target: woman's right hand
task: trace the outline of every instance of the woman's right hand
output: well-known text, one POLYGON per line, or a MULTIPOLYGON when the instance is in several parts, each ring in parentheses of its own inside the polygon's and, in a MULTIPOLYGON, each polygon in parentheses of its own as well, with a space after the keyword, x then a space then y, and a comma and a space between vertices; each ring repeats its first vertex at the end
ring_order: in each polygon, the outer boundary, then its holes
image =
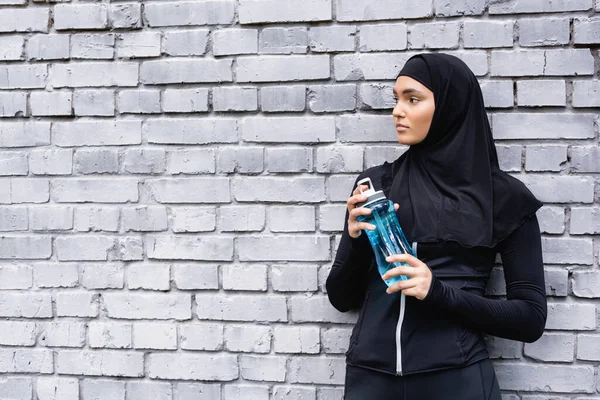
MULTIPOLYGON (((348 227, 349 236, 355 239, 359 237, 361 233, 361 230, 375 230, 376 226, 372 224, 357 221, 357 216, 362 215, 371 215, 372 210, 366 207, 357 207, 356 204, 367 200, 367 195, 361 194, 358 186, 354 191, 352 196, 347 201, 347 207, 349 212, 348 227)), ((363 191, 368 189, 368 185, 361 185, 363 190, 363 191)), ((394 206, 397 212, 399 205, 395 203, 394 206)))

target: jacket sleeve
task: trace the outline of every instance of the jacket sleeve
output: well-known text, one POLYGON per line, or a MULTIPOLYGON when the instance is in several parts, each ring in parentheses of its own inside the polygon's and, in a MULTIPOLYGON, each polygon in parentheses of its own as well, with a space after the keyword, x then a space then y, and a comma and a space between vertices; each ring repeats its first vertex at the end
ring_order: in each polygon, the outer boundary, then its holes
MULTIPOLYGON (((350 236, 348 232, 348 223, 349 213, 346 209, 344 228, 336 254, 331 270, 326 281, 326 288, 328 297, 331 304, 339 311, 344 312, 358 308, 362 305, 366 292, 368 270, 373 256, 373 252, 367 237, 364 231, 359 237, 355 239, 350 236)), ((356 188, 356 182, 353 189, 356 188)))
POLYGON ((501 255, 506 285, 506 300, 492 299, 486 298, 461 290, 433 277, 429 292, 423 301, 436 305, 457 314, 466 324, 479 330, 484 333, 499 337, 530 343, 540 338, 544 331, 547 317, 547 307, 540 230, 537 218, 535 215, 529 218, 508 237, 498 244, 497 248, 501 255))

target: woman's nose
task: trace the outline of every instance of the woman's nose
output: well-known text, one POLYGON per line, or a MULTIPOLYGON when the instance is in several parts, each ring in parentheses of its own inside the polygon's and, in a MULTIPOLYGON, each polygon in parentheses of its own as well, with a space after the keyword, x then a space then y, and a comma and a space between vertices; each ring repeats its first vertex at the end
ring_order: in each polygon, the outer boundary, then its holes
POLYGON ((401 118, 404 118, 406 115, 405 111, 402 106, 400 102, 398 102, 394 107, 392 112, 393 116, 401 118))

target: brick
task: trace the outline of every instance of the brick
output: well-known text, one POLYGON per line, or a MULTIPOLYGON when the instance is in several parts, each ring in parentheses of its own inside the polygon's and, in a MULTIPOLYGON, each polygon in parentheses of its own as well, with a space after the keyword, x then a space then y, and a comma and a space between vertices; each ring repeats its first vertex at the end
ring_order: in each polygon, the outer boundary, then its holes
POLYGON ((546 289, 547 296, 566 297, 568 294, 568 271, 563 269, 557 270, 546 270, 545 273, 546 289))
POLYGON ((123 266, 119 264, 103 264, 102 265, 92 264, 86 264, 82 265, 82 286, 87 289, 123 289, 124 285, 124 273, 123 266))
POLYGON ((484 102, 486 108, 512 108, 514 104, 513 85, 513 81, 493 81, 487 80, 479 83, 483 94, 484 102))
POLYGON ((0 17, 0 32, 48 32, 49 28, 49 8, 37 7, 29 7, 31 8, 17 9, 3 9, 2 15, 0 17))
POLYGON ((175 383, 174 385, 176 392, 177 396, 175 400, 206 400, 217 399, 221 398, 221 384, 211 384, 189 383, 175 383))
POLYGON ((22 266, 16 265, 5 265, 4 267, 0 267, 0 277, 1 281, 0 285, 0 289, 6 289, 10 290, 15 289, 30 289, 32 286, 32 271, 31 267, 23 265, 22 266))
POLYGON ((312 149, 297 147, 299 148, 287 147, 279 147, 275 148, 267 148, 267 169, 269 172, 280 173, 303 172, 312 172, 313 154, 312 149))
POLYGON ((484 76, 488 74, 488 56, 487 52, 483 51, 447 51, 447 53, 456 57, 462 60, 469 68, 473 72, 475 76, 480 77, 484 76))
POLYGON ((343 388, 325 387, 323 387, 319 389, 318 394, 318 400, 342 400, 343 398, 344 392, 343 388))
POLYGON ((520 106, 566 106, 566 85, 564 80, 528 80, 517 82, 517 92, 518 98, 516 103, 520 106))
MULTIPOLYGON (((197 29, 193 30, 185 30, 170 32, 165 32, 163 41, 162 50, 165 54, 173 56, 180 56, 203 55, 206 53, 207 49, 209 30, 207 29, 197 29)), ((213 44, 214 42, 214 34, 213 36, 213 44)))
POLYGON ((343 385, 345 376, 345 361, 339 357, 296 357, 291 360, 289 367, 289 376, 288 381, 292 383, 322 384, 335 385, 343 385))
POLYGON ((30 154, 30 169, 32 174, 41 175, 69 175, 72 173, 73 165, 73 152, 69 149, 50 149, 48 150, 32 150, 30 154))
POLYGON ((343 354, 347 351, 350 340, 352 329, 344 328, 327 328, 321 330, 321 340, 324 352, 330 354, 343 354))
POLYGON ((260 231, 264 228, 266 212, 265 206, 257 205, 255 206, 226 206, 220 207, 219 212, 218 224, 222 232, 241 232, 260 231))
POLYGON ((76 59, 113 59, 114 55, 115 38, 113 34, 75 34, 71 36, 71 58, 76 59))
POLYGON ((524 347, 524 355, 538 361, 549 362, 573 362, 575 347, 575 335, 571 334, 553 333, 546 333, 534 343, 526 343, 524 347))
POLYGON ((521 171, 522 165, 522 146, 508 146, 496 145, 497 153, 501 170, 508 172, 511 171, 521 171))
POLYGON ((542 243, 544 250, 544 260, 546 263, 557 264, 577 264, 590 265, 593 263, 592 250, 592 242, 586 239, 543 238, 542 243))
POLYGON ((335 119, 332 117, 274 117, 270 118, 260 117, 250 117, 242 119, 240 126, 243 140, 247 142, 280 143, 322 143, 335 141, 335 119))
POLYGON ((346 0, 337 0, 337 21, 369 21, 382 20, 423 18, 432 16, 432 4, 429 2, 422 2, 415 0, 404 0, 400 1, 386 0, 375 3, 365 0, 352 1, 346 0))
POLYGON ((138 377, 143 376, 143 365, 144 353, 139 353, 109 350, 62 350, 57 352, 56 365, 57 372, 61 374, 92 376, 138 377))
POLYGON ((35 265, 33 270, 34 274, 34 281, 36 286, 40 288, 65 287, 74 287, 78 285, 79 281, 79 274, 77 265, 61 263, 62 264, 49 264, 35 265))
POLYGON ((0 152, 0 176, 19 176, 28 175, 29 170, 27 153, 23 152, 0 152))
POLYGON ((600 43, 600 18, 595 18, 585 19, 576 18, 574 21, 574 43, 579 44, 595 44, 600 43))
POLYGON ((213 351, 219 351, 223 349, 224 335, 224 329, 222 325, 210 324, 195 324, 191 325, 180 325, 180 334, 181 348, 188 350, 213 351))
POLYGON ((358 175, 331 175, 327 180, 328 200, 334 202, 346 202, 350 196, 355 182, 358 175))
POLYGON ((342 52, 346 51, 353 52, 355 49, 356 26, 338 25, 336 26, 310 27, 309 34, 309 47, 313 53, 330 52, 342 52))
POLYGON ((600 360, 600 355, 598 343, 600 339, 600 336, 596 335, 580 334, 577 338, 577 359, 580 360, 592 361, 596 361, 600 360))
POLYGON ((600 209, 584 207, 572 207, 571 212, 571 225, 570 234, 595 234, 600 232, 600 209))
POLYGON ((591 304, 572 304, 552 303, 548 305, 548 317, 546 325, 546 329, 553 330, 595 330, 597 325, 596 320, 596 307, 591 304))
POLYGON ((176 3, 164 2, 151 3, 144 7, 144 15, 149 27, 180 26, 211 25, 228 25, 232 23, 234 19, 235 9, 235 2, 230 0, 222 0, 220 1, 207 1, 203 2, 185 1, 180 1, 176 3))
POLYGON ((0 37, 0 60, 5 61, 15 60, 19 60, 23 59, 24 37, 14 36, 6 36, 4 37, 0 37))
POLYGON ((225 398, 234 398, 240 400, 269 400, 269 387, 264 385, 259 386, 241 385, 225 385, 224 388, 224 394, 225 398))
POLYGON ((201 237, 195 238, 170 236, 172 237, 154 237, 148 238, 147 244, 148 250, 148 258, 153 259, 178 260, 226 261, 231 261, 233 257, 233 238, 221 237, 201 237))
POLYGON ((110 4, 108 11, 108 23, 111 28, 141 28, 141 3, 120 3, 118 4, 110 4))
POLYGON ((347 313, 341 313, 335 309, 333 307, 329 302, 327 296, 319 295, 315 295, 311 297, 295 297, 291 298, 291 320, 295 322, 319 322, 342 323, 354 323, 356 320, 356 315, 347 313))
MULTIPOLYGON (((511 21, 465 21, 463 26, 464 32, 463 34, 464 48, 488 48, 509 47, 513 47, 513 39, 514 23, 511 21)), ((454 3, 447 2, 443 2, 449 5, 454 3)))
POLYGON ((530 0, 518 0, 508 3, 498 3, 490 4, 489 11, 490 14, 508 14, 531 13, 557 12, 570 11, 588 10, 592 8, 592 2, 588 0, 560 1, 544 0, 540 1, 530 0))
POLYGON ((567 162, 567 145, 531 145, 526 147, 526 158, 525 169, 528 171, 560 171, 567 162))
POLYGON ((31 211, 30 228, 34 231, 50 231, 71 230, 73 227, 73 211, 72 207, 62 207, 50 206, 48 207, 32 208, 31 211))
POLYGON ((108 11, 106 5, 100 4, 59 4, 54 7, 54 26, 56 30, 79 29, 103 29, 108 27, 108 11))
POLYGON ((306 86, 279 86, 277 87, 264 87, 260 89, 261 103, 261 109, 265 112, 283 112, 287 111, 296 112, 304 111, 306 106, 306 86))
POLYGON ((168 144, 198 144, 221 143, 237 143, 238 139, 236 119, 230 118, 208 119, 210 118, 198 119, 185 119, 158 119, 145 121, 143 125, 143 131, 149 143, 168 144))
POLYGON ((106 261, 108 258, 108 254, 114 245, 114 239, 109 237, 91 236, 64 236, 55 239, 55 244, 57 256, 60 261, 106 261))
POLYGON ((220 147, 218 152, 217 169, 219 173, 255 174, 264 171, 264 149, 261 147, 231 147, 220 147))
POLYGON ((600 107, 600 81, 573 81, 573 96, 572 101, 573 107, 600 107))
POLYGON ((273 389, 273 400, 314 400, 316 397, 316 388, 305 387, 295 386, 297 387, 289 386, 275 386, 273 389))
POLYGON ((333 59, 334 63, 334 76, 336 81, 375 80, 390 80, 395 79, 402 67, 414 53, 399 52, 399 53, 347 54, 334 55, 333 59))
POLYGON ((533 369, 525 364, 503 363, 494 367, 502 390, 566 392, 573 393, 591 393, 594 391, 593 378, 594 372, 592 367, 588 366, 567 366, 549 365, 539 366, 533 369))
POLYGON ((254 111, 258 109, 257 93, 257 89, 250 87, 218 87, 213 89, 212 99, 214 111, 226 112, 231 111, 254 111))
POLYGON ((27 60, 45 60, 68 59, 70 55, 70 36, 65 34, 37 34, 28 39, 27 46, 27 60))
POLYGON ((144 181, 156 202, 161 203, 230 203, 229 179, 225 178, 173 178, 169 179, 148 179, 144 181))
POLYGON ((79 203, 88 202, 113 203, 138 202, 138 180, 134 178, 95 178, 79 178, 76 180, 66 179, 56 179, 53 181, 52 194, 53 200, 60 203, 65 202, 72 202, 79 203))
POLYGON ((34 178, 14 178, 7 181, 4 190, 5 199, 0 201, 0 202, 9 204, 26 203, 46 203, 49 199, 49 183, 48 179, 34 178))
POLYGON ((286 297, 277 295, 262 295, 258 296, 252 295, 232 294, 228 295, 218 294, 195 294, 196 302, 197 306, 196 311, 197 317, 202 320, 207 319, 213 320, 236 321, 269 322, 283 322, 287 321, 287 316, 286 297), (238 307, 243 303, 245 307, 238 307))
POLYGON ((81 174, 108 173, 117 173, 119 169, 119 165, 118 152, 114 150, 98 149, 100 150, 82 150, 75 151, 74 162, 75 170, 81 174))
MULTIPOLYGON (((0 379, 0 392, 8 398, 13 399, 31 399, 33 395, 33 382, 31 378, 8 377, 0 379)), ((37 395, 40 400, 46 400, 46 398, 41 395, 37 395)), ((38 388, 38 394, 40 391, 38 388)))
POLYGON ((63 321, 59 322, 51 322, 39 324, 40 345, 47 347, 77 347, 82 348, 85 344, 85 324, 80 322, 74 322, 63 321))
POLYGON ((542 233, 561 234, 565 232, 565 211, 563 207, 559 207, 549 206, 546 205, 537 211, 537 217, 539 222, 540 228, 542 233))
POLYGON ((308 33, 306 28, 264 28, 259 35, 259 52, 265 54, 283 54, 306 53, 308 46, 308 33))
POLYGON ((568 44, 570 39, 570 18, 536 18, 534 19, 521 19, 518 21, 519 27, 519 44, 523 47, 546 46, 558 46, 568 44))
POLYGON ((46 85, 46 81, 48 76, 47 65, 40 64, 32 65, 15 65, 8 65, 0 66, 0 89, 23 89, 44 88, 46 85))
POLYGON ((216 355, 182 353, 154 353, 148 355, 147 362, 147 375, 152 379, 200 380, 205 380, 232 381, 238 379, 239 375, 237 355, 224 354, 216 355))
POLYGON ((168 291, 170 288, 170 267, 167 265, 139 264, 134 265, 129 265, 127 272, 128 289, 140 289, 164 291, 168 291))
POLYGON ((346 218, 345 217, 347 210, 347 206, 344 204, 337 205, 321 205, 319 208, 319 228, 321 232, 339 232, 343 231, 346 218))
POLYGON ((266 326, 241 325, 239 326, 227 326, 225 329, 225 347, 227 351, 236 352, 265 353, 269 353, 271 349, 271 344, 272 332, 270 327, 266 326))
POLYGON ((123 167, 124 171, 135 174, 160 174, 166 171, 166 151, 163 149, 141 148, 143 149, 127 149, 124 154, 123 161, 123 167))
POLYGON ((102 322, 90 322, 88 325, 88 330, 89 344, 90 348, 126 349, 132 348, 132 325, 128 324, 113 322, 106 323, 102 322))
POLYGON ((249 355, 245 356, 240 356, 240 374, 245 380, 258 381, 285 382, 286 378, 286 358, 281 356, 256 356, 249 355))
POLYGON ((83 398, 98 398, 105 396, 115 400, 124 400, 126 391, 126 381, 114 381, 102 379, 89 380, 85 379, 82 383, 81 388, 81 393, 83 398))
POLYGON ((274 328, 274 351, 277 353, 295 353, 318 354, 320 350, 320 346, 319 327, 313 327, 279 326, 274 328))
POLYGON ((160 102, 160 91, 156 90, 125 90, 118 93, 118 105, 119 113, 135 113, 133 114, 142 113, 140 114, 149 113, 161 113, 160 102))
POLYGON ((135 33, 123 33, 118 36, 117 45, 117 57, 122 58, 136 58, 159 57, 161 53, 161 34, 158 32, 137 32, 135 33))
POLYGON ((313 206, 271 206, 269 212, 269 227, 271 232, 314 232, 316 228, 315 217, 315 210, 313 206))
POLYGON ((96 87, 111 86, 130 87, 138 85, 138 64, 131 62, 87 62, 81 63, 57 64, 53 65, 53 75, 52 84, 55 88, 68 87, 96 87), (90 79, 91 75, 95 79, 90 79))
POLYGON ((4 317, 27 318, 52 318, 53 314, 52 312, 51 295, 46 293, 2 292, 0 295, 0 316, 4 317))
POLYGON ((83 146, 125 145, 141 144, 141 121, 77 121, 73 122, 58 122, 53 124, 54 143, 58 146, 62 147, 83 146))
POLYGON ((600 297, 600 290, 598 289, 600 281, 600 275, 598 272, 590 271, 573 271, 572 289, 575 296, 585 298, 596 298, 600 297))
POLYGON ((318 269, 311 265, 300 266, 292 265, 276 265, 271 267, 271 282, 273 289, 278 292, 305 292, 316 291, 318 288, 318 269))
POLYGON ((454 49, 459 47, 459 34, 460 26, 458 23, 450 22, 444 22, 442 23, 431 23, 415 24, 411 29, 411 39, 410 48, 415 49, 454 49))
POLYGON ((368 110, 375 109, 387 109, 392 110, 395 105, 395 100, 393 96, 393 85, 382 83, 368 83, 359 85, 360 101, 360 108, 368 110))
MULTIPOLYGON (((365 168, 369 168, 375 166, 383 164, 384 160, 391 163, 397 159, 407 150, 407 146, 366 146, 364 152, 365 168)), ((350 192, 353 182, 351 182, 348 189, 350 192)), ((351 193, 349 192, 346 194, 348 195, 351 193)))
POLYGON ((0 93, 0 117, 12 117, 25 116, 28 114, 27 109, 27 98, 25 92, 15 92, 11 91, 11 92, 0 93))
POLYGON ((213 32, 212 36, 213 44, 213 54, 216 56, 234 55, 249 54, 256 54, 258 51, 258 30, 254 29, 220 29, 213 32))
POLYGON ((600 171, 600 153, 596 146, 586 147, 588 146, 573 146, 571 150, 571 161, 572 167, 574 172, 578 173, 591 172, 595 172, 600 171))
POLYGON ((115 93, 111 90, 101 90, 75 90, 73 96, 73 106, 75 115, 80 116, 111 116, 115 115, 115 93))
POLYGON ((389 116, 369 115, 361 115, 353 116, 341 115, 340 120, 338 138, 340 142, 393 142, 397 143, 395 128, 389 116))
POLYGON ((554 50, 546 50, 546 67, 543 75, 552 76, 559 76, 572 75, 576 76, 581 75, 593 75, 594 71, 594 60, 590 50, 588 49, 556 49, 554 50))
POLYGON ((554 114, 546 113, 542 114, 522 113, 497 113, 492 116, 494 138, 499 140, 508 139, 584 139, 593 138, 595 135, 593 126, 594 118, 593 114, 554 114))
POLYGON ((215 207, 170 207, 172 224, 171 228, 174 233, 185 232, 207 232, 214 231, 216 227, 216 212, 215 207))
POLYGON ((191 149, 189 150, 176 150, 168 152, 167 165, 166 169, 169 174, 198 174, 215 173, 215 154, 214 149, 191 149))
POLYGON ((179 113, 194 112, 208 112, 208 99, 209 89, 167 89, 163 92, 162 107, 163 112, 175 112, 179 113))
POLYGON ((250 24, 280 22, 305 22, 328 21, 332 20, 332 0, 311 0, 307 1, 299 8, 293 0, 264 0, 260 1, 246 0, 241 0, 239 7, 239 18, 240 24, 250 24))
POLYGON ((37 379, 36 391, 39 400, 46 400, 75 399, 79 398, 79 380, 74 378, 41 377, 37 379))
POLYGON ((364 25, 360 27, 360 34, 359 49, 361 52, 380 51, 405 50, 407 46, 407 28, 406 24, 377 24, 375 25, 364 25))
POLYGON ((320 173, 334 173, 357 172, 361 172, 363 169, 363 147, 353 146, 351 147, 320 147, 317 149, 316 164, 316 170, 320 173))
POLYGON ((257 201, 278 202, 307 202, 311 203, 323 201, 325 197, 324 189, 324 180, 318 177, 297 177, 293 178, 273 177, 253 177, 249 178, 235 178, 233 185, 234 197, 239 202, 253 202, 257 201), (288 190, 291 186, 294 190, 288 190))
POLYGON ((119 213, 119 208, 97 207, 89 207, 79 206, 75 208, 75 230, 82 232, 87 232, 92 231, 94 232, 101 231, 118 232, 119 213))
POLYGON ((486 3, 485 0, 462 0, 449 2, 444 0, 435 0, 434 4, 435 10, 435 15, 443 17, 469 15, 482 15, 486 7, 486 3))
MULTIPOLYGON (((192 60, 180 59, 178 60, 165 60, 147 61, 142 64, 140 71, 140 81, 145 84, 184 83, 227 82, 232 82, 233 78, 231 68, 232 64, 232 60, 210 60, 196 59, 192 60)), ((238 71, 238 82, 240 81, 238 71)))
POLYGON ((545 63, 545 51, 539 50, 522 50, 520 51, 492 51, 491 56, 491 76, 533 76, 544 75, 545 63))
POLYGON ((3 328, 0 332, 0 344, 4 346, 35 346, 36 338, 36 326, 35 322, 9 321, 0 321, 0 327, 3 328))
POLYGON ((277 82, 307 80, 314 80, 329 79, 330 75, 329 55, 273 55, 271 56, 250 56, 237 59, 237 81, 242 83, 249 82, 277 82))
POLYGON ((33 92, 30 96, 30 105, 32 116, 67 116, 72 114, 72 92, 57 91, 59 92, 33 92))
POLYGON ((51 374, 54 372, 53 361, 53 356, 51 351, 43 349, 0 349, 0 372, 5 373, 24 373, 51 374))
POLYGON ((223 289, 227 290, 248 291, 267 291, 267 267, 263 265, 243 265, 225 266, 222 267, 223 281, 223 289))
POLYGON ((0 236, 0 259, 49 259, 52 253, 51 237, 45 236, 0 236))
POLYGON ((133 323, 133 335, 134 347, 137 349, 152 349, 177 350, 177 336, 176 325, 172 323, 133 323))
POLYGON ((329 112, 352 111, 356 108, 356 86, 352 84, 345 84, 341 85, 334 85, 312 86, 309 87, 308 97, 309 107, 315 113, 329 112))
POLYGON ((570 176, 561 176, 545 175, 539 176, 528 175, 526 176, 518 176, 518 179, 524 182, 537 198, 544 202, 566 203, 573 202, 593 203, 593 182, 586 177, 570 176))
POLYGON ((110 318, 121 319, 149 319, 164 320, 168 319, 181 320, 189 320, 191 317, 191 296, 187 294, 169 294, 121 293, 111 292, 103 295, 107 313, 110 318))
POLYGON ((127 397, 132 400, 142 400, 152 398, 156 400, 172 400, 172 386, 170 382, 160 382, 156 383, 152 382, 135 382, 129 381, 126 388, 127 397))

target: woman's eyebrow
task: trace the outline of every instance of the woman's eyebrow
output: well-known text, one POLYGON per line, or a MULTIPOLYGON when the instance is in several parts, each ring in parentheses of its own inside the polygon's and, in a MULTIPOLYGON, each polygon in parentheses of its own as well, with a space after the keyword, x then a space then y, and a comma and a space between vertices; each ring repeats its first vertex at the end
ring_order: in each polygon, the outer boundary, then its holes
MULTIPOLYGON (((409 89, 404 89, 402 92, 403 95, 414 93, 414 94, 418 94, 423 95, 423 93, 417 90, 412 88, 407 88, 409 89)), ((398 96, 396 89, 393 89, 393 94, 396 96, 398 96)))

